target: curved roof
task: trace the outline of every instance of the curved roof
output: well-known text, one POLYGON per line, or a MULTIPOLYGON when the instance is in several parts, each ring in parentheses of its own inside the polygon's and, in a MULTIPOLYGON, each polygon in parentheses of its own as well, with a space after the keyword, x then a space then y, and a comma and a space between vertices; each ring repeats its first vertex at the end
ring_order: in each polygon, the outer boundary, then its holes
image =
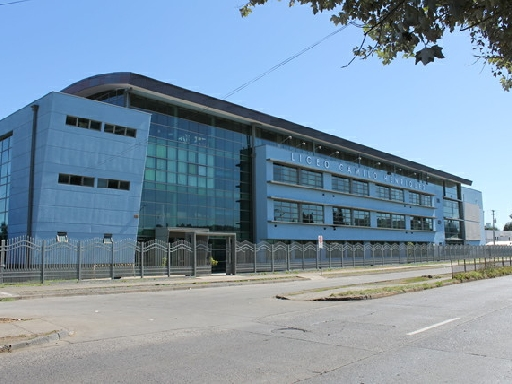
POLYGON ((397 156, 387 153, 329 134, 251 109, 223 100, 212 97, 138 74, 127 72, 117 72, 106 74, 100 74, 79 81, 62 90, 62 92, 84 97, 90 96, 99 92, 120 89, 131 88, 136 91, 152 94, 157 98, 169 99, 185 105, 193 105, 197 108, 207 108, 213 112, 224 114, 240 120, 285 131, 284 134, 297 135, 310 138, 318 143, 322 142, 346 150, 409 169, 418 171, 452 181, 471 186, 472 181, 446 172, 441 170, 437 170, 416 162, 407 160, 397 156))

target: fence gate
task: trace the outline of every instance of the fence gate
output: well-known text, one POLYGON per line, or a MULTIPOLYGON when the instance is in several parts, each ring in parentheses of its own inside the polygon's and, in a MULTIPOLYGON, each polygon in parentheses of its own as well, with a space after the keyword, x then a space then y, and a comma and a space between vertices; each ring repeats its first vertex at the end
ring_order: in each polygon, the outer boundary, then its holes
POLYGON ((236 248, 236 235, 233 233, 227 233, 209 232, 209 246, 211 250, 211 256, 215 261, 212 265, 212 273, 236 274, 236 256, 234 251, 236 248))

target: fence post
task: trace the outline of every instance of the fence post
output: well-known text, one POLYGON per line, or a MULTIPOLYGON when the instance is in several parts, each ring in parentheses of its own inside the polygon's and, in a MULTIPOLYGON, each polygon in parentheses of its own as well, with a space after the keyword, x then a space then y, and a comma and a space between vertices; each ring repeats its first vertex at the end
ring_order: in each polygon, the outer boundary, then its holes
POLYGON ((272 244, 271 253, 271 271, 273 274, 274 270, 274 244, 272 244))
POLYGON ((44 270, 45 256, 45 245, 46 241, 44 240, 42 241, 41 254, 41 284, 44 284, 44 276, 45 268, 44 270))
POLYGON ((290 253, 291 253, 290 249, 290 245, 288 244, 286 245, 287 249, 286 256, 287 267, 287 271, 290 271, 290 266, 291 260, 290 262, 291 257, 290 253))
POLYGON ((5 263, 6 262, 5 257, 6 254, 5 249, 5 240, 1 240, 0 247, 0 283, 3 283, 3 278, 5 263))
POLYGON ((253 245, 253 273, 257 273, 257 245, 255 242, 253 245))
POLYGON ((81 254, 81 242, 79 239, 77 246, 77 280, 80 281, 81 279, 81 269, 82 265, 81 254))
POLYGON ((112 238, 111 245, 111 279, 114 279, 114 264, 115 260, 114 251, 114 242, 112 238))
POLYGON ((304 244, 300 244, 301 248, 302 262, 302 270, 306 269, 305 268, 305 264, 304 251, 304 244))
POLYGON ((140 277, 143 278, 144 276, 144 265, 143 267, 144 261, 144 256, 146 251, 145 250, 145 243, 143 242, 141 243, 140 264, 140 277))
POLYGON ((316 268, 318 271, 319 267, 320 250, 320 248, 318 242, 316 248, 316 268))
MULTIPOLYGON (((193 257, 192 264, 193 270, 192 274, 195 278, 197 275, 197 239, 195 231, 192 236, 192 245, 191 243, 192 249, 192 253, 193 257)), ((226 247, 227 249, 227 245, 226 243, 226 247)))
POLYGON ((171 275, 171 244, 169 241, 167 244, 167 272, 169 278, 171 275))

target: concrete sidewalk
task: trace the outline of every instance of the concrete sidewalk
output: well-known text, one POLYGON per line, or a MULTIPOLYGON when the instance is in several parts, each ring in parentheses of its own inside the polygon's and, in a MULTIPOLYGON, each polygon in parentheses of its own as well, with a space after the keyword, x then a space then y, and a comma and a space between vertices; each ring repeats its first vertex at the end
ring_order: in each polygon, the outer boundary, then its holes
POLYGON ((61 329, 43 319, 32 319, 2 318, 1 313, 2 301, 9 301, 46 298, 51 297, 94 295, 139 292, 153 292, 175 290, 184 290, 234 285, 278 283, 305 280, 322 280, 333 278, 333 285, 337 285, 336 278, 345 276, 383 274, 404 271, 417 271, 419 277, 426 268, 445 268, 447 264, 434 264, 427 266, 393 266, 349 268, 325 271, 299 271, 263 274, 223 275, 209 275, 194 277, 180 276, 166 277, 134 278, 76 281, 54 282, 42 284, 8 284, 0 285, 0 352, 9 352, 22 348, 39 344, 55 342, 70 335, 70 331, 61 329))

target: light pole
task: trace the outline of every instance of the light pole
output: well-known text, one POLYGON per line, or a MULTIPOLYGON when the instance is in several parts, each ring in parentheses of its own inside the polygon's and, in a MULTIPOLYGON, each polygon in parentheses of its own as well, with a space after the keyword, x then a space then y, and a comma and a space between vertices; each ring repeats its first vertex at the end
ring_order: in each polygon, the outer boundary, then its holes
POLYGON ((493 229, 493 245, 497 244, 496 243, 495 230, 496 229, 495 226, 496 222, 495 215, 495 210, 492 210, 493 222, 492 231, 493 229))

